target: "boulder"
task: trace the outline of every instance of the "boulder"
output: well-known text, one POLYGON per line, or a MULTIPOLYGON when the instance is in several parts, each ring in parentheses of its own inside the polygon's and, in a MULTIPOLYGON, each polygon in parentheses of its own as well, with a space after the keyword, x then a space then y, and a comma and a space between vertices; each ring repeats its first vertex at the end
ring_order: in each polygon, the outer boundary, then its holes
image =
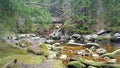
POLYGON ((86 68, 98 68, 94 66, 93 66, 89 66, 86 68))
POLYGON ((115 37, 120 37, 120 33, 116 33, 112 36, 115 37))
POLYGON ((30 52, 40 55, 44 55, 45 56, 49 55, 49 50, 47 45, 45 44, 41 44, 43 45, 34 45, 27 48, 27 51, 30 52))
POLYGON ((50 38, 54 39, 55 40, 59 40, 61 38, 62 34, 62 32, 58 31, 54 31, 54 32, 50 34, 50 38))
POLYGON ((107 31, 103 29, 99 31, 98 30, 97 34, 100 35, 106 32, 107 31))
POLYGON ((80 62, 78 61, 72 61, 68 63, 67 67, 70 68, 86 68, 86 66, 80 62))
POLYGON ((81 51, 76 51, 76 54, 79 55, 83 55, 84 52, 85 54, 85 50, 79 50, 81 51))
POLYGON ((82 46, 86 45, 85 44, 75 43, 75 40, 71 40, 66 44, 71 45, 82 46))
POLYGON ((110 38, 111 42, 120 42, 120 33, 115 33, 111 39, 110 38))
POLYGON ((48 56, 48 59, 55 59, 56 57, 56 53, 52 52, 52 54, 48 56))
POLYGON ((46 61, 46 58, 43 56, 39 56, 25 55, 12 55, 14 56, 10 56, 3 58, 5 59, 0 60, 2 61, 2 65, 1 63, 0 68, 31 68, 30 66, 34 66, 32 68, 36 68, 35 67, 36 64, 40 64, 46 61))
POLYGON ((87 43, 85 46, 85 47, 90 48, 93 46, 96 48, 100 48, 100 45, 96 43, 87 43))
POLYGON ((120 54, 120 49, 119 49, 117 50, 116 50, 110 53, 106 53, 101 56, 104 57, 115 58, 115 56, 120 54))
MULTIPOLYGON (((73 62, 77 64, 73 64, 71 65, 70 63, 72 62, 68 63, 67 67, 68 66, 70 68, 79 68, 79 65, 78 64, 79 63, 81 63, 85 65, 86 66, 93 66, 97 68, 120 68, 120 65, 118 64, 106 64, 103 62, 98 62, 94 61, 81 58, 79 58, 73 62), (78 67, 73 67, 77 65, 78 67)), ((81 68, 85 68, 84 67, 80 67, 81 68)))
POLYGON ((97 39, 98 39, 98 35, 96 34, 92 34, 92 38, 97 39))
POLYGON ((75 40, 69 40, 68 44, 73 43, 75 43, 75 40))
POLYGON ((61 47, 55 47, 54 46, 53 51, 59 52, 63 50, 65 48, 61 47))
POLYGON ((107 64, 116 64, 117 63, 117 59, 109 59, 107 62, 107 64))
POLYGON ((92 54, 92 57, 94 58, 98 58, 101 57, 97 54, 92 54))
POLYGON ((64 54, 62 54, 59 58, 62 60, 66 60, 68 56, 64 54))
POLYGON ((74 43, 68 43, 68 45, 80 46, 84 46, 86 44, 74 43))
POLYGON ((98 40, 98 35, 96 34, 92 34, 90 38, 90 41, 95 42, 98 40))
POLYGON ((64 39, 69 40, 70 38, 71 37, 67 34, 65 34, 61 36, 61 39, 64 39))
POLYGON ((83 56, 91 56, 91 53, 83 53, 83 56))
POLYGON ((29 40, 20 40, 20 42, 18 43, 20 46, 21 47, 25 47, 32 46, 34 44, 29 40))
POLYGON ((100 48, 95 51, 99 54, 105 54, 107 52, 106 49, 102 48, 100 48))
POLYGON ((120 41, 120 37, 113 37, 109 40, 112 42, 114 42, 119 43, 120 41))
POLYGON ((61 44, 59 43, 55 43, 51 46, 59 47, 57 46, 61 46, 61 44))
POLYGON ((92 37, 92 35, 83 35, 83 38, 86 40, 90 40, 92 37))
POLYGON ((70 37, 77 40, 80 40, 81 36, 80 34, 74 34, 70 37))
MULTIPOLYGON (((52 62, 54 62, 53 66, 54 64, 53 68, 67 68, 62 62, 61 60, 56 60, 52 62)), ((48 66, 48 68, 49 68, 49 67, 48 66)))
POLYGON ((96 48, 97 47, 93 46, 89 49, 93 52, 95 52, 96 48))
POLYGON ((54 42, 54 40, 46 40, 46 43, 49 44, 53 44, 54 42))
POLYGON ((33 40, 39 40, 41 38, 37 36, 34 37, 29 37, 33 40))
POLYGON ((29 46, 27 49, 28 52, 32 52, 36 54, 40 54, 39 53, 41 49, 38 45, 33 45, 35 46, 29 46))

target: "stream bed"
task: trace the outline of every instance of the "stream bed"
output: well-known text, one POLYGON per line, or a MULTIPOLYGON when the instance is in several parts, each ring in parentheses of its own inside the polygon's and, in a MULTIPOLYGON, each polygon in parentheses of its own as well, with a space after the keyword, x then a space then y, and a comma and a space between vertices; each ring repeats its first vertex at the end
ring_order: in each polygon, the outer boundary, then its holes
MULTIPOLYGON (((69 57, 70 58, 73 57, 77 58, 76 59, 81 57, 81 58, 89 60, 92 60, 98 62, 102 62, 107 63, 108 61, 109 60, 102 58, 104 57, 94 58, 90 56, 81 56, 77 54, 76 55, 76 51, 83 50, 85 50, 85 47, 81 46, 73 46, 75 45, 71 46, 73 45, 62 44, 64 48, 64 49, 61 53, 61 54, 69 56, 68 57, 68 59, 64 60, 62 60, 63 62, 63 64, 67 65, 70 61, 69 57)), ((119 43, 101 43, 103 44, 100 43, 101 48, 102 48, 106 49, 107 53, 110 53, 120 48, 119 44, 120 45, 119 43)), ((116 61, 117 59, 117 64, 120 64, 120 54, 116 56, 115 57, 116 61)), ((92 53, 96 54, 98 53, 94 52, 92 53)), ((85 53, 90 53, 86 51, 85 53)))

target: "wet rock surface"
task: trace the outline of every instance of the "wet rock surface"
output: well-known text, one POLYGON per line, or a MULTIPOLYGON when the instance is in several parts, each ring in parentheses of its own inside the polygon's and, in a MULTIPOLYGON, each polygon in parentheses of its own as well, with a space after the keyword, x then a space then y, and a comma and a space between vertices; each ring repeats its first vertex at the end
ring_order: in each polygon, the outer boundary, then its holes
MULTIPOLYGON (((56 36, 52 39, 37 37, 38 36, 34 37, 35 36, 19 39, 17 43, 18 44, 17 47, 19 47, 28 51, 29 52, 33 53, 33 55, 42 55, 48 60, 54 60, 52 61, 46 61, 42 63, 39 64, 35 64, 36 67, 41 68, 55 68, 54 65, 55 60, 57 60, 59 59, 61 63, 59 64, 64 64, 63 67, 59 66, 61 67, 59 68, 65 68, 64 65, 69 68, 101 68, 117 67, 119 68, 120 66, 116 64, 120 64, 120 54, 120 49, 116 49, 115 46, 113 49, 108 46, 104 47, 100 46, 101 45, 95 42, 91 42, 91 38, 93 41, 93 39, 98 40, 99 36, 99 34, 94 34, 83 36, 83 41, 85 41, 83 45, 83 43, 79 43, 80 40, 81 42, 81 35, 79 34, 74 34, 70 36, 73 37, 70 40, 64 37, 61 38, 62 35, 59 35, 59 39, 58 41, 58 35, 56 36), (65 40, 69 41, 66 43, 64 43, 64 39, 65 40), (51 66, 46 66, 46 65, 50 65, 51 66), (59 41, 60 41, 62 42, 58 42, 59 41), (57 39, 55 39, 56 37, 57 39), (73 58, 74 56, 74 60, 73 58), (72 62, 71 60, 72 58, 72 62), (61 40, 62 38, 62 41, 61 40)), ((23 64, 19 65, 23 67, 20 68, 35 68, 34 65, 28 64, 23 64)), ((14 39, 7 42, 15 43, 14 39)))

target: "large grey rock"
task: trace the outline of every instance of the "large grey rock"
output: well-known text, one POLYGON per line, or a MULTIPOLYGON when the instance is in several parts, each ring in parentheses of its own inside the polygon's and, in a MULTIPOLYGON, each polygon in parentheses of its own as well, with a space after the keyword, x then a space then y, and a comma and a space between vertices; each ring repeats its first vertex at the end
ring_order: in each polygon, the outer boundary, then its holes
POLYGON ((90 40, 92 37, 92 35, 83 35, 84 39, 86 40, 90 40))
POLYGON ((66 60, 68 56, 64 54, 62 54, 59 58, 62 60, 66 60))
POLYGON ((61 39, 66 39, 66 40, 70 39, 70 36, 67 34, 65 34, 61 36, 61 39))
POLYGON ((96 34, 92 34, 92 38, 97 39, 98 37, 98 35, 96 34))
POLYGON ((120 54, 120 49, 119 49, 117 50, 116 50, 110 53, 106 53, 101 56, 104 57, 115 58, 116 55, 120 54))
POLYGON ((97 54, 92 54, 92 57, 94 58, 98 58, 101 57, 97 54))
POLYGON ((68 44, 73 43, 75 43, 75 40, 69 40, 68 44))
POLYGON ((56 46, 57 47, 62 45, 59 43, 55 43, 51 46, 56 46))
POLYGON ((107 52, 106 49, 102 48, 100 48, 95 51, 99 54, 105 54, 107 52))
POLYGON ((46 43, 49 44, 53 44, 54 42, 54 40, 46 40, 46 43))
POLYGON ((75 40, 71 40, 66 44, 71 45, 82 46, 86 45, 85 44, 75 43, 75 40))
POLYGON ((99 31, 98 30, 97 34, 100 35, 106 32, 107 31, 103 29, 99 31))
POLYGON ((84 52, 85 54, 85 50, 80 50, 75 52, 77 53, 75 54, 79 55, 83 55, 84 52))
POLYGON ((54 32, 50 34, 50 37, 55 40, 59 40, 61 38, 62 34, 62 32, 57 30, 58 31, 54 31, 54 32))
POLYGON ((80 39, 81 37, 81 35, 79 34, 74 34, 73 33, 72 38, 76 39, 80 39))
POLYGON ((100 48, 100 45, 96 43, 87 43, 85 46, 85 47, 90 48, 93 46, 96 48, 100 48))
POLYGON ((116 33, 112 36, 115 37, 120 37, 120 33, 116 33))
POLYGON ((117 63, 117 59, 110 59, 106 62, 109 64, 116 64, 117 63))
POLYGON ((120 33, 115 33, 111 39, 111 42, 120 42, 120 33))

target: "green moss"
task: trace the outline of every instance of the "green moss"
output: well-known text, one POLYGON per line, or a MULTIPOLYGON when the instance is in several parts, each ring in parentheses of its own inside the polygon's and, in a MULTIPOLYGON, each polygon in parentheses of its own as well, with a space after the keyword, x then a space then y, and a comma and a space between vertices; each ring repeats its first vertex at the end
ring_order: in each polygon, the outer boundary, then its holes
POLYGON ((32 43, 30 41, 26 40, 23 40, 19 42, 19 45, 22 47, 32 46, 32 43))
POLYGON ((40 55, 45 55, 46 56, 47 55, 48 57, 49 53, 48 46, 45 44, 40 45, 35 47, 39 47, 39 49, 35 50, 37 49, 33 49, 35 48, 31 46, 29 47, 28 47, 27 51, 30 52, 40 55))
POLYGON ((14 47, 12 47, 12 46, 8 44, 3 41, 1 41, 0 44, 0 59, 1 59, 8 56, 17 55, 26 55, 27 53, 27 51, 14 47))
POLYGON ((85 68, 85 65, 78 61, 73 61, 69 63, 68 66, 70 68, 85 68))
POLYGON ((41 56, 37 56, 25 55, 13 55, 15 56, 11 56, 1 59, 0 68, 6 64, 13 63, 14 59, 17 59, 18 61, 18 63, 27 64, 37 64, 42 62, 45 61, 45 57, 41 56))
POLYGON ((68 68, 66 66, 62 64, 62 61, 58 60, 56 60, 55 64, 54 62, 54 67, 52 68, 68 68))
POLYGON ((49 55, 49 50, 47 45, 46 44, 42 44, 41 46, 41 50, 39 50, 45 54, 43 55, 49 55))

